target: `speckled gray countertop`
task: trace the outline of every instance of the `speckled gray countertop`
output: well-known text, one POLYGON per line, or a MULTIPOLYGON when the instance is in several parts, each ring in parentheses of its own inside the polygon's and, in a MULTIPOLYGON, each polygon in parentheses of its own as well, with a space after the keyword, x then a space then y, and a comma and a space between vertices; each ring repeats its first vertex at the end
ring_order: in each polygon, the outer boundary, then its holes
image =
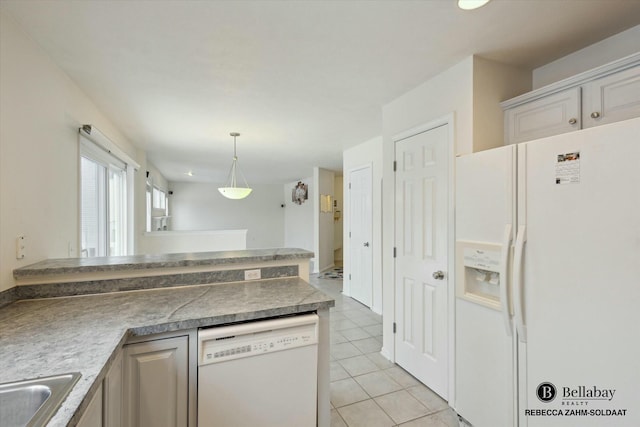
POLYGON ((40 276, 61 274, 106 272, 139 270, 161 268, 194 267, 210 266, 298 259, 308 259, 313 257, 313 252, 297 248, 273 248, 271 249, 255 249, 231 251, 184 253, 153 255, 115 256, 107 257, 73 258, 49 259, 13 270, 15 279, 31 278, 40 276))
POLYGON ((334 306, 334 300, 299 278, 277 279, 147 290, 84 296, 19 301, 0 309, 0 383, 72 372, 80 372, 82 376, 58 411, 50 421, 48 426, 66 426, 84 401, 98 386, 113 359, 129 336, 154 334, 311 311, 334 306))

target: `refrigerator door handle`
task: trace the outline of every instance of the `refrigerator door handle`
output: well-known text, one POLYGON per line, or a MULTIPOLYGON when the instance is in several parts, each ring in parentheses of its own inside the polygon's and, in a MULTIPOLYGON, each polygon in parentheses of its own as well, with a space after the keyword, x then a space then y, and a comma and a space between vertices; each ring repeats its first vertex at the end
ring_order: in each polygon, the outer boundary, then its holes
POLYGON ((512 331, 510 307, 508 297, 508 265, 511 241, 512 239, 512 224, 506 224, 505 226, 502 244, 500 275, 500 298, 501 302, 503 319, 507 336, 512 336, 512 331))
POLYGON ((523 285, 522 270, 524 251, 524 245, 526 241, 526 225, 522 225, 518 227, 515 244, 514 255, 513 280, 514 302, 515 317, 516 323, 516 328, 518 332, 519 340, 524 343, 527 343, 526 326, 524 320, 523 305, 523 285))

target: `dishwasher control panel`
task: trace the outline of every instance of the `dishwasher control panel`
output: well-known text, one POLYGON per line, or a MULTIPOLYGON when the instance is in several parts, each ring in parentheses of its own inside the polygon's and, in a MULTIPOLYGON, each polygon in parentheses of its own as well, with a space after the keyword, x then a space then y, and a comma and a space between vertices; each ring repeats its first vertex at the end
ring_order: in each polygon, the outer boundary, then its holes
POLYGON ((201 330, 199 332, 199 365, 216 363, 304 346, 317 344, 318 336, 317 315, 305 315, 280 319, 275 319, 201 330))

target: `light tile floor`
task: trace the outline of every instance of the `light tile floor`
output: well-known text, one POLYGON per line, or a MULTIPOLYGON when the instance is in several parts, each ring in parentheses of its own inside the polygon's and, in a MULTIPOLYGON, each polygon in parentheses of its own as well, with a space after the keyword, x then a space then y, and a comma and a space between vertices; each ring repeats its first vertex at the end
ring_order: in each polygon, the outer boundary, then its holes
POLYGON ((331 344, 330 348, 331 360, 330 364, 331 386, 331 427, 385 427, 389 426, 438 427, 459 427, 458 417, 445 401, 397 365, 390 362, 380 354, 382 343, 382 318, 357 301, 342 295, 342 281, 334 279, 321 279, 313 274, 310 278, 310 283, 336 299, 336 306, 331 309, 331 344))

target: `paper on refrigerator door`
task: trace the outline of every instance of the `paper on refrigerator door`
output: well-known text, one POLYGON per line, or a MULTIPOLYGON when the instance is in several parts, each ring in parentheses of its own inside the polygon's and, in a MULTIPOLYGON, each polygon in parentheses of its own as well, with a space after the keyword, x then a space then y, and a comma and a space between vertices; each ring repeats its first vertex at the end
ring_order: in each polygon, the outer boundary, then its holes
POLYGON ((572 184, 580 182, 580 152, 571 152, 573 153, 558 154, 557 156, 555 172, 556 170, 556 184, 572 184))

